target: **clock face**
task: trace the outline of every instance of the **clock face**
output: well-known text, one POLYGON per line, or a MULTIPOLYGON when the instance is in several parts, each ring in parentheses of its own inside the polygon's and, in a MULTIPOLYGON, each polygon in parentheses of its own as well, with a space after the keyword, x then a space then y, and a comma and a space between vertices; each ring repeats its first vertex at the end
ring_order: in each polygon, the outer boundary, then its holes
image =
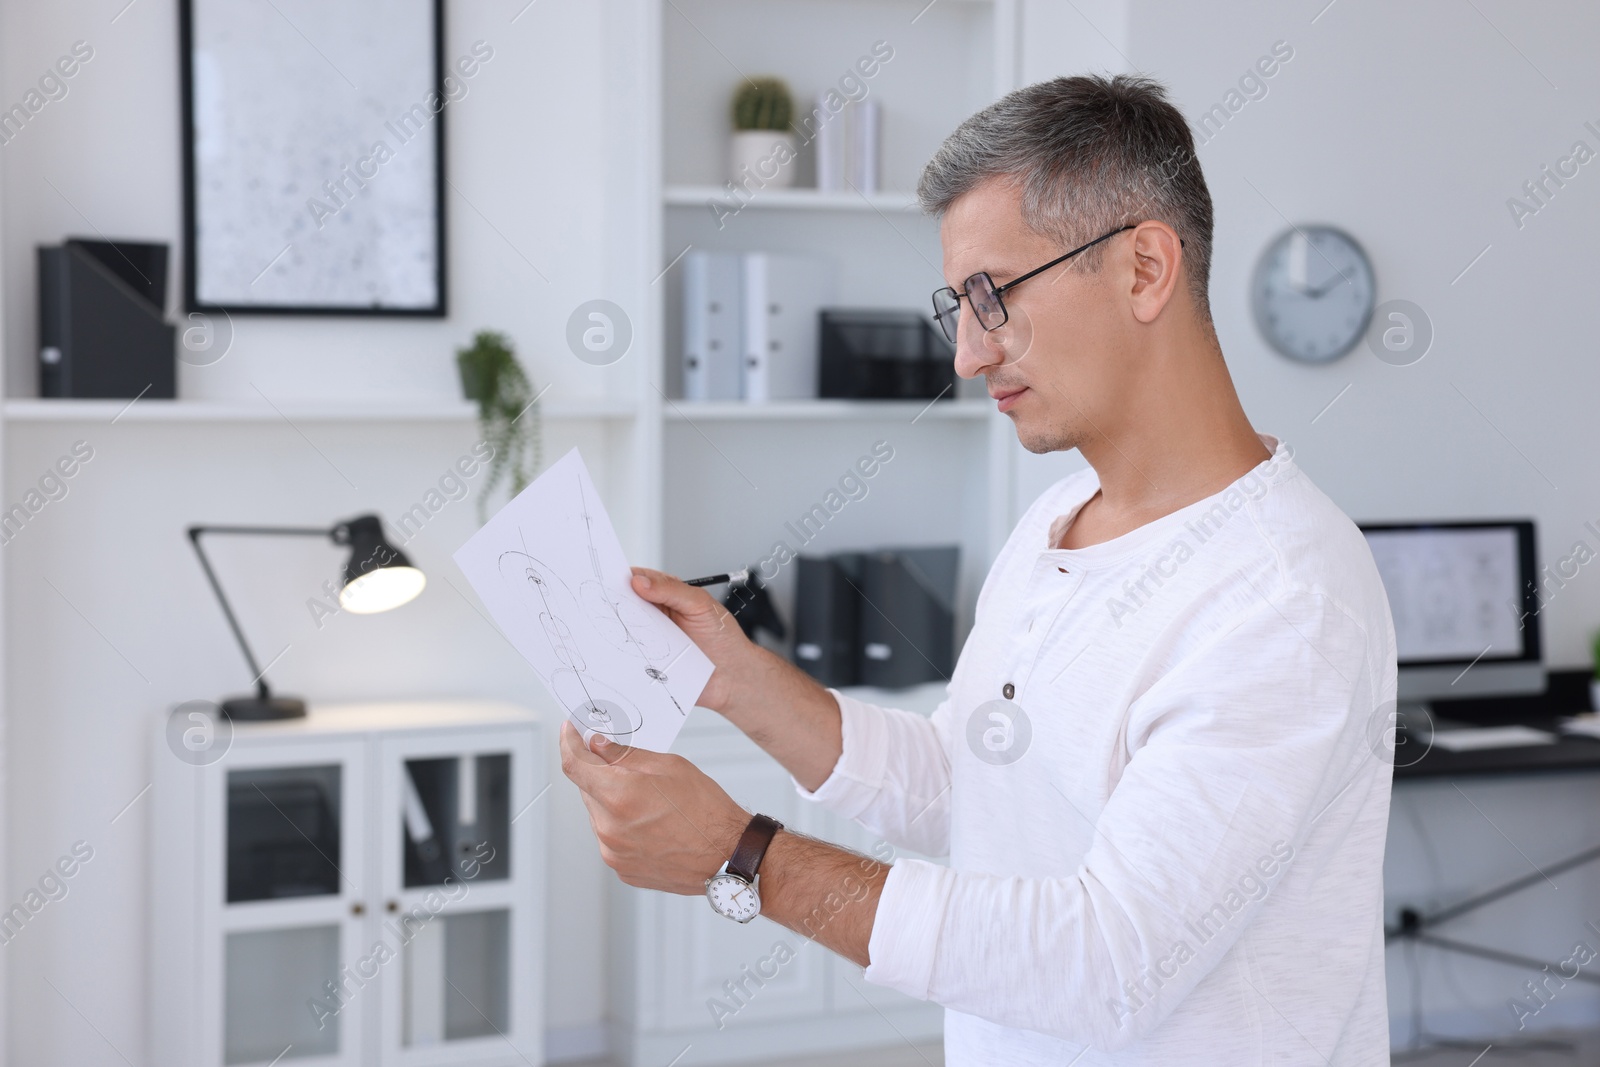
POLYGON ((748 923, 759 914, 760 902, 755 888, 736 876, 720 872, 706 882, 707 895, 714 909, 721 914, 742 923, 748 923))
POLYGON ((1268 246, 1257 265, 1252 285, 1252 307, 1259 330, 1272 346, 1285 357, 1308 362, 1326 362, 1347 353, 1362 336, 1368 325, 1374 303, 1375 283, 1371 265, 1355 239, 1332 227, 1304 226, 1290 229, 1268 246))

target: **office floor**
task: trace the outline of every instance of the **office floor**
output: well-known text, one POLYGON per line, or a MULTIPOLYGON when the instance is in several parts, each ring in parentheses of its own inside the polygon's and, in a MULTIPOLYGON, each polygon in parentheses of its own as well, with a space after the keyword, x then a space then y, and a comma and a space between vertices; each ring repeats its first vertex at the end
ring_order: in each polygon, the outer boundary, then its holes
MULTIPOLYGON (((943 1067, 944 1059, 942 1044, 918 1045, 903 1043, 896 1046, 846 1054, 838 1054, 779 1061, 764 1061, 747 1067, 834 1067, 844 1062, 853 1067, 943 1067)), ((612 1060, 571 1063, 566 1067, 617 1067, 612 1060)), ((746 1067, 741 1064, 734 1067, 746 1067)))
MULTIPOLYGON (((1570 1067, 1600 1063, 1600 1032, 1548 1035, 1546 1040, 1570 1043, 1571 1049, 1532 1050, 1508 1046, 1490 1045, 1486 1048, 1440 1048, 1422 1054, 1397 1052, 1392 1059, 1396 1067, 1496 1067, 1503 1065, 1521 1067, 1570 1067)), ((903 1044, 896 1047, 853 1054, 847 1058, 852 1067, 944 1067, 943 1048, 938 1044, 914 1046, 903 1044)), ((793 1060, 765 1061, 747 1067, 832 1067, 847 1060, 836 1055, 793 1060)), ((569 1064, 568 1067, 617 1067, 611 1060, 569 1064)))

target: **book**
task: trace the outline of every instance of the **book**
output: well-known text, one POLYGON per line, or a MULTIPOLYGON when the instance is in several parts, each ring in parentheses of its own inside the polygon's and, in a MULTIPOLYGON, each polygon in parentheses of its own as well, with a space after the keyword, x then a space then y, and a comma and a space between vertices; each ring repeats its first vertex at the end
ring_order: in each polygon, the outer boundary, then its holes
POLYGON ((870 195, 879 191, 881 179, 880 169, 881 107, 876 100, 864 99, 849 106, 849 182, 860 193, 870 195))
POLYGON ((847 130, 846 111, 829 112, 827 101, 831 91, 818 94, 811 121, 817 124, 813 140, 815 147, 816 185, 819 191, 838 192, 846 190, 846 164, 847 130))

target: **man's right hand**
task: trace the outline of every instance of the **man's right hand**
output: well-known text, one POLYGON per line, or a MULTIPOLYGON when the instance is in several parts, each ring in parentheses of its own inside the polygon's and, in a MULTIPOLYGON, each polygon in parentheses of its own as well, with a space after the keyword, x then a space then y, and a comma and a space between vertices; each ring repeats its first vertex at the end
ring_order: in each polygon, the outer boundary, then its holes
POLYGON ((640 596, 663 609, 676 625, 683 630, 712 662, 715 670, 696 704, 714 710, 726 713, 736 701, 741 682, 749 680, 759 669, 756 662, 760 657, 760 648, 746 636, 733 615, 705 589, 687 585, 676 577, 652 569, 633 567, 632 586, 640 596))
POLYGON ((713 663, 714 671, 696 704, 717 711, 781 763, 806 789, 815 789, 829 776, 842 751, 842 724, 838 704, 830 693, 799 668, 747 638, 733 615, 703 588, 691 587, 672 576, 653 570, 635 567, 632 581, 635 592, 667 613, 713 663))

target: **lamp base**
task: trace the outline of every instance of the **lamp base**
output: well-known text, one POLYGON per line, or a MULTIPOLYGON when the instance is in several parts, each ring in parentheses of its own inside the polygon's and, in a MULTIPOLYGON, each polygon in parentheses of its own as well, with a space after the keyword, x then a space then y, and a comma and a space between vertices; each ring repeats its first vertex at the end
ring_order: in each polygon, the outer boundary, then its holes
POLYGON ((265 721, 301 718, 306 716, 306 705, 303 700, 291 697, 270 697, 265 699, 255 696, 229 698, 223 701, 221 706, 224 715, 234 721, 265 721))

